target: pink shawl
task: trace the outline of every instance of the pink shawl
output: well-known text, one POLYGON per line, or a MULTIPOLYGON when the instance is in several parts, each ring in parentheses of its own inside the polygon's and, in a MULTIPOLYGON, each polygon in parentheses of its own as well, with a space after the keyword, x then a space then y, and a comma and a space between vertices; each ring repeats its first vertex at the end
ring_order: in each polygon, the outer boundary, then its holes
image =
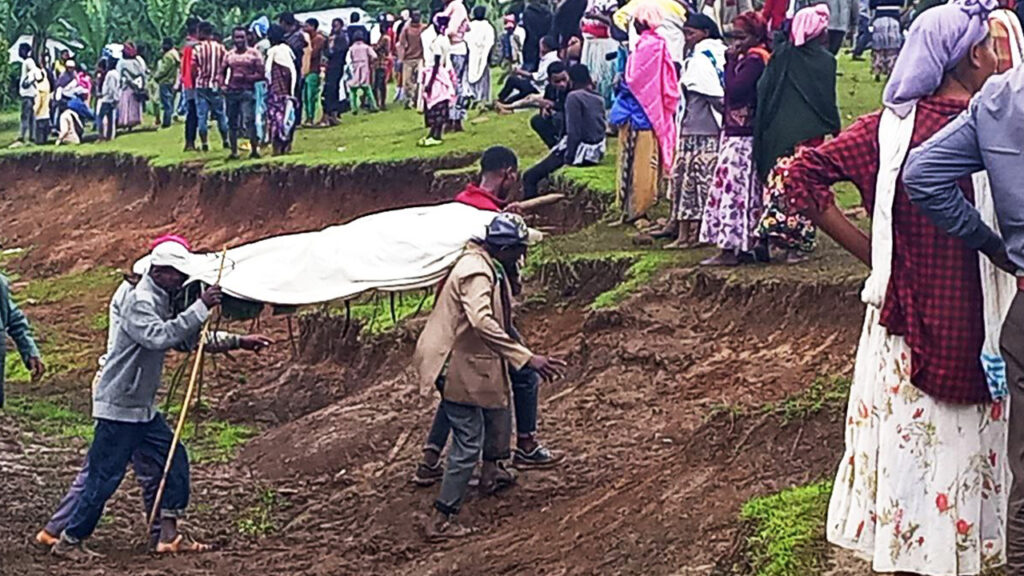
POLYGON ((628 59, 625 75, 626 84, 644 110, 651 124, 659 143, 662 166, 666 173, 671 173, 674 164, 677 142, 677 124, 674 117, 679 103, 680 96, 677 73, 669 54, 666 41, 653 30, 646 30, 640 37, 635 49, 628 59))

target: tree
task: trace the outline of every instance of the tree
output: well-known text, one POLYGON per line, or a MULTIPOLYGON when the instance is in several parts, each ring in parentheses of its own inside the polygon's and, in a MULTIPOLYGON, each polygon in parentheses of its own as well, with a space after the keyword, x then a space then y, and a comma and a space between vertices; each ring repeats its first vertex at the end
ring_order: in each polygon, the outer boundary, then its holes
POLYGON ((177 38, 181 35, 185 27, 185 23, 196 4, 198 0, 145 0, 146 16, 157 44, 165 37, 177 38))
POLYGON ((15 31, 15 38, 19 32, 33 35, 34 50, 36 54, 43 54, 47 39, 53 38, 64 40, 68 39, 68 27, 63 21, 71 7, 77 4, 77 0, 12 0, 11 5, 11 13, 13 22, 20 23, 22 29, 15 31))
POLYGON ((80 0, 74 3, 67 9, 66 20, 72 30, 74 36, 83 46, 77 57, 79 61, 87 63, 96 62, 101 54, 103 49, 112 39, 111 15, 108 0, 80 0))

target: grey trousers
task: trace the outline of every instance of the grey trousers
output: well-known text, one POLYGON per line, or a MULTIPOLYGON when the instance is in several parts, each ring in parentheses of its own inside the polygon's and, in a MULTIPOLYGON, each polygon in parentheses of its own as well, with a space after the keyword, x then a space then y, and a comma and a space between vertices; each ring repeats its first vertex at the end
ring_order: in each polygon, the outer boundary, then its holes
MULTIPOLYGON (((486 410, 480 407, 442 400, 440 409, 446 418, 451 430, 451 444, 449 449, 447 462, 439 496, 435 503, 435 508, 446 514, 453 515, 459 512, 474 469, 485 448, 485 429, 489 422, 493 429, 499 423, 506 430, 511 430, 511 413, 507 410, 486 410)), ((501 451, 495 441, 504 437, 504 452, 508 451, 509 441, 508 434, 492 434, 489 439, 492 446, 488 446, 488 451, 494 454, 501 451)))
POLYGON ((1007 557, 1006 576, 1024 576, 1024 293, 1018 293, 1015 297, 1003 325, 1001 335, 1001 351, 1005 361, 1010 399, 1010 409, 1008 427, 1008 445, 1007 458, 1013 477, 1010 491, 1007 518, 1007 557))

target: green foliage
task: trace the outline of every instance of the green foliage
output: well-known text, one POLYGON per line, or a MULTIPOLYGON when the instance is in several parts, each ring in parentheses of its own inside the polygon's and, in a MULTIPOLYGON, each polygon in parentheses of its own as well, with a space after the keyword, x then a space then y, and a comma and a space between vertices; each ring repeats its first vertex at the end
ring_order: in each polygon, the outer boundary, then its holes
POLYGON ((740 518, 751 524, 753 531, 747 542, 749 557, 756 576, 803 576, 822 573, 822 559, 825 542, 824 535, 825 518, 832 485, 827 481, 789 489, 774 495, 752 499, 743 505, 740 518))
POLYGON ((103 49, 113 38, 111 3, 107 0, 80 0, 71 3, 67 10, 66 20, 71 27, 74 38, 84 45, 77 56, 78 60, 85 66, 98 60, 103 49))
POLYGON ((237 521, 237 530, 243 535, 254 538, 264 538, 277 529, 273 516, 275 510, 281 506, 283 498, 272 488, 260 490, 258 503, 244 511, 237 521))
POLYGON ((780 417, 783 425, 796 421, 804 420, 824 410, 841 414, 845 409, 848 399, 851 382, 848 377, 836 376, 820 376, 813 381, 810 386, 796 394, 787 398, 779 403, 767 403, 762 408, 763 412, 774 413, 780 417))
POLYGON ((69 9, 77 2, 73 0, 11 0, 10 8, 12 19, 13 32, 8 35, 9 40, 17 37, 21 33, 33 35, 35 54, 40 54, 47 39, 67 40, 69 36, 69 29, 62 20, 67 17, 69 9))
POLYGON ((165 36, 175 39, 182 37, 186 20, 191 14, 198 0, 144 0, 146 18, 152 34, 152 45, 156 48, 165 36))

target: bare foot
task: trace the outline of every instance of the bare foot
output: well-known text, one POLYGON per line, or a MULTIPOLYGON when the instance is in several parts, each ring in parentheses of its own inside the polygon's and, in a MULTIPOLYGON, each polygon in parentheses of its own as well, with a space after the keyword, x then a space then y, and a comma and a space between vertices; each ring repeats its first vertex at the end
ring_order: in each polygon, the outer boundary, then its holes
POLYGON ((191 553, 199 553, 211 551, 213 549, 211 545, 203 544, 196 541, 189 536, 183 533, 179 533, 177 537, 170 542, 157 542, 156 551, 159 554, 191 553))
POLYGON ((738 266, 740 263, 739 259, 733 252, 723 252, 716 256, 705 260, 700 263, 702 266, 717 267, 731 267, 738 266))

